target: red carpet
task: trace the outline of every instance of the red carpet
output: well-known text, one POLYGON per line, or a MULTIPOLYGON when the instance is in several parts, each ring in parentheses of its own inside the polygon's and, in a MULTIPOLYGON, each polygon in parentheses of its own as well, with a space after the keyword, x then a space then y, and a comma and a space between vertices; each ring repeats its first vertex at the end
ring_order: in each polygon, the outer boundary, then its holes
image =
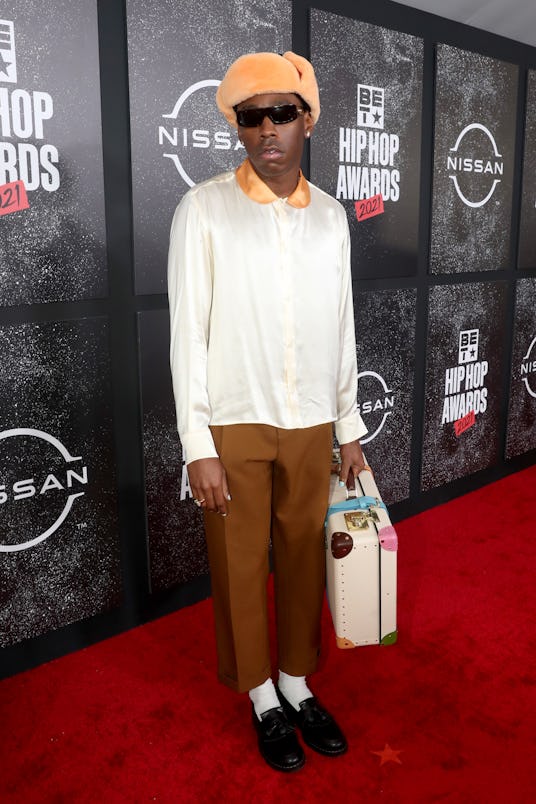
POLYGON ((341 758, 325 758, 308 751, 305 769, 288 776, 269 770, 257 755, 247 696, 237 696, 216 682, 211 607, 209 600, 19 676, 0 682, 1 761, 0 802, 38 802, 264 802, 448 802, 524 804, 536 800, 534 571, 536 547, 536 466, 399 524, 399 644, 342 651, 335 647, 327 610, 324 621, 325 647, 322 668, 311 684, 322 700, 337 714, 350 742, 350 752, 341 758))

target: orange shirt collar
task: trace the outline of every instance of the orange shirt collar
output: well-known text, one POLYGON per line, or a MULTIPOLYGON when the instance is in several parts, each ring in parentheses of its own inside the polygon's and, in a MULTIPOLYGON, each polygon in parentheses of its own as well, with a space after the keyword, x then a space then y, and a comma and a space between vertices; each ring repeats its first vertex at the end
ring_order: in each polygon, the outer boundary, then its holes
MULTIPOLYGON (((236 169, 236 177, 239 185, 243 192, 252 200, 258 203, 265 204, 271 203, 279 198, 262 180, 257 174, 250 163, 248 158, 236 169)), ((294 191, 288 196, 287 201, 290 205, 296 208, 304 208, 308 206, 310 202, 310 191, 308 183, 300 169, 298 184, 294 191)))

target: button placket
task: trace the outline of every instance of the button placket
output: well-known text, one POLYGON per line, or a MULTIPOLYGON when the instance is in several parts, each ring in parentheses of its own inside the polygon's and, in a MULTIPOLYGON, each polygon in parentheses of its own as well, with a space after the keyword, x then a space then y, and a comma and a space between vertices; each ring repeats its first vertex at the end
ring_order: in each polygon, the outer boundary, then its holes
POLYGON ((293 305, 292 271, 289 262, 289 255, 290 229, 286 202, 281 200, 276 203, 276 212, 278 223, 280 264, 283 298, 284 342, 285 349, 284 362, 284 369, 286 386, 288 410, 292 426, 301 427, 301 417, 299 409, 296 379, 296 352, 295 325, 293 305))

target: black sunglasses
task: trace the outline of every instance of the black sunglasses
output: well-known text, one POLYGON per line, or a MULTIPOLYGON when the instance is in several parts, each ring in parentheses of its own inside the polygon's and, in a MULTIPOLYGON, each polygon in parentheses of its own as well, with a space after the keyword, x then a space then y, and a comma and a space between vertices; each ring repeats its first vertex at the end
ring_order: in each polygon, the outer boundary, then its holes
POLYGON ((303 114, 305 109, 294 104, 280 105, 262 108, 248 108, 240 110, 235 109, 238 123, 241 127, 259 127, 267 115, 274 124, 285 124, 296 120, 299 114, 303 114))

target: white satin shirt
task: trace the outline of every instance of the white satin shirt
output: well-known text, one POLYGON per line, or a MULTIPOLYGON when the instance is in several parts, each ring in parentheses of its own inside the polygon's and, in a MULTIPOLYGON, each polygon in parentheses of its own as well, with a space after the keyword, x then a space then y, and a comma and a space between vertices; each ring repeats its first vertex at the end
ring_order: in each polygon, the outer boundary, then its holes
POLYGON ((192 188, 177 207, 171 229, 168 270, 171 335, 170 357, 179 433, 187 463, 201 458, 217 456, 209 425, 260 423, 287 429, 305 428, 334 421, 339 444, 355 440, 367 432, 357 409, 357 372, 348 224, 343 206, 301 176, 296 190, 286 199, 279 199, 259 178, 247 160, 235 171, 221 174, 192 188))

